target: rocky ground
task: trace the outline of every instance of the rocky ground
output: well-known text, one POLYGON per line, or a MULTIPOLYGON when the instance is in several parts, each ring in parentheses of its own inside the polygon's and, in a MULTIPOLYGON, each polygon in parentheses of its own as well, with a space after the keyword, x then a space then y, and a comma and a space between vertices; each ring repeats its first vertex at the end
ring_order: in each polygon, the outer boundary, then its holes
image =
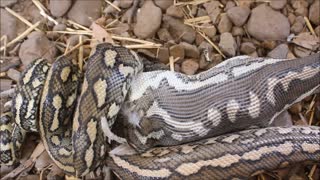
MULTIPOLYGON (((1 0, 1 25, 0 90, 0 100, 1 113, 7 111, 11 104, 7 103, 12 97, 15 85, 21 71, 33 60, 40 57, 46 57, 49 62, 53 62, 57 56, 64 54, 72 55, 79 60, 79 64, 85 64, 90 54, 91 48, 99 41, 113 42, 133 49, 148 56, 156 58, 161 62, 168 65, 172 70, 192 75, 208 69, 230 57, 241 55, 247 55, 255 57, 292 58, 304 57, 319 51, 320 23, 320 0, 314 0, 180 0, 59 0, 1 0)), ((42 147, 38 145, 39 139, 38 135, 31 134, 23 148, 22 167, 1 167, 1 176, 29 179, 41 178, 56 179, 63 178, 64 174, 56 167, 42 147)), ((295 104, 290 110, 283 115, 289 124, 307 124, 320 125, 320 95, 308 97, 300 103, 295 104)), ((320 179, 320 165, 312 164, 304 165, 298 164, 291 167, 255 175, 252 179, 320 179)), ((98 173, 89 176, 85 179, 98 179, 104 176, 115 178, 108 173, 98 173)))

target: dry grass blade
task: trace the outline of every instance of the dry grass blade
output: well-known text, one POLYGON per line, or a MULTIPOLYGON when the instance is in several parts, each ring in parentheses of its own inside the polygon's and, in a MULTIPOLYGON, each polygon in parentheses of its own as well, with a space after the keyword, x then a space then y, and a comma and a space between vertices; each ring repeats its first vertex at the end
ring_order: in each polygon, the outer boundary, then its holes
POLYGON ((211 22, 211 20, 209 16, 203 16, 194 18, 186 19, 184 21, 185 25, 187 22, 188 24, 195 23, 202 23, 202 24, 211 22))
POLYGON ((170 56, 169 59, 170 71, 172 71, 173 73, 174 69, 174 60, 173 56, 170 56))
POLYGON ((4 48, 3 52, 3 56, 6 56, 6 53, 7 41, 8 40, 7 35, 3 35, 3 38, 2 36, 1 41, 5 42, 3 43, 5 48, 4 48))
MULTIPOLYGON (((10 12, 9 13, 17 18, 24 23, 30 27, 33 25, 33 24, 20 15, 9 8, 7 7, 5 7, 6 11, 10 12)), ((36 28, 35 29, 36 31, 41 32, 42 32, 40 29, 36 28)))
POLYGON ((205 3, 210 1, 212 0, 195 0, 184 2, 178 2, 175 0, 174 3, 175 6, 179 6, 192 5, 197 5, 205 3))
MULTIPOLYGON (((91 29, 90 29, 75 22, 71 20, 67 20, 67 22, 76 27, 76 28, 83 29, 83 30, 91 32, 91 29)), ((70 30, 72 30, 71 28, 70 30)))
POLYGON ((304 19, 308 28, 313 35, 316 36, 316 34, 309 20, 305 15, 304 18, 304 19))
POLYGON ((92 34, 91 30, 90 32, 88 31, 78 30, 74 30, 76 31, 46 31, 48 32, 57 33, 66 34, 81 35, 87 35, 91 36, 92 34))
POLYGON ((79 68, 81 72, 83 69, 83 58, 84 60, 83 55, 83 51, 84 49, 82 45, 83 43, 83 39, 81 34, 79 37, 79 44, 81 44, 80 48, 79 46, 78 62, 79 68))
POLYGON ((0 51, 2 51, 6 48, 11 46, 20 40, 24 38, 37 27, 40 25, 40 21, 37 22, 26 30, 21 34, 10 42, 5 46, 2 46, 0 49, 0 51))

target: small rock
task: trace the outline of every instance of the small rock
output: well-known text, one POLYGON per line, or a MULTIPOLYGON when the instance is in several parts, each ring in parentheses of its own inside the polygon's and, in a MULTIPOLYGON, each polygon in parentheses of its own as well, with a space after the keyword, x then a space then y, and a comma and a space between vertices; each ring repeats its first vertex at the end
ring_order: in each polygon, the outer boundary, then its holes
POLYGON ((161 9, 153 4, 153 1, 145 1, 145 2, 138 13, 137 14, 137 22, 134 27, 134 34, 140 38, 144 39, 153 37, 159 28, 161 24, 162 13, 161 9))
POLYGON ((228 17, 228 15, 226 14, 221 14, 221 19, 218 25, 218 29, 221 34, 225 32, 230 32, 232 28, 232 23, 228 17))
POLYGON ((46 59, 51 63, 54 61, 57 53, 57 50, 53 42, 49 41, 49 40, 45 35, 44 33, 40 32, 31 32, 33 33, 29 34, 28 39, 24 41, 21 45, 19 53, 19 57, 20 57, 22 63, 26 66, 34 60, 41 57, 46 59))
POLYGON ((202 42, 204 42, 205 38, 204 40, 204 37, 197 33, 196 36, 195 42, 198 47, 202 42))
POLYGON ((199 64, 195 61, 191 59, 186 59, 186 60, 182 62, 181 67, 181 72, 186 74, 188 75, 192 75, 196 73, 199 68, 199 64))
POLYGON ((199 17, 203 16, 207 16, 208 14, 206 10, 202 8, 198 8, 197 15, 195 16, 199 17))
POLYGON ((111 30, 112 33, 120 35, 129 31, 130 27, 130 26, 129 24, 120 22, 120 24, 119 22, 116 26, 115 24, 115 29, 111 30))
POLYGON ((178 18, 182 18, 184 17, 184 13, 183 13, 182 9, 174 5, 170 6, 166 11, 166 14, 173 17, 178 18))
POLYGON ((314 30, 318 37, 320 37, 320 25, 318 26, 317 26, 314 30))
POLYGON ((255 51, 254 52, 248 55, 248 56, 253 57, 259 57, 258 53, 259 52, 255 51))
POLYGON ((253 53, 256 49, 255 45, 251 42, 245 42, 241 44, 240 48, 240 52, 244 54, 248 54, 246 55, 253 53))
POLYGON ((164 47, 160 47, 158 51, 158 57, 159 61, 165 64, 169 63, 169 49, 164 47))
POLYGON ((308 7, 308 2, 306 1, 300 1, 292 0, 290 1, 291 3, 293 8, 296 9, 303 7, 308 7))
POLYGON ((39 171, 43 169, 53 162, 48 153, 47 152, 47 151, 43 152, 36 160, 35 164, 35 168, 39 171))
POLYGON ((271 50, 274 49, 277 45, 277 43, 275 41, 267 40, 265 41, 264 41, 261 43, 261 47, 267 49, 271 50))
POLYGON ((247 26, 249 34, 259 40, 281 40, 286 39, 290 32, 290 24, 288 20, 284 15, 279 12, 274 10, 268 6, 264 4, 262 4, 252 10, 252 12, 247 24, 247 26))
POLYGON ((288 19, 291 25, 295 22, 296 17, 293 13, 289 13, 288 15, 288 19))
POLYGON ((311 33, 307 32, 303 32, 305 33, 301 33, 295 37, 292 41, 293 43, 305 48, 312 50, 314 50, 318 48, 319 46, 319 38, 318 38, 314 36, 311 33))
MULTIPOLYGON (((68 43, 70 47, 72 47, 78 44, 79 42, 79 36, 81 35, 71 35, 67 40, 67 45, 68 43)), ((90 39, 86 36, 82 35, 82 40, 84 41, 88 39, 90 39)))
POLYGON ((179 64, 175 63, 174 66, 174 71, 177 72, 181 72, 181 68, 179 64))
POLYGON ((194 45, 189 44, 185 42, 181 42, 180 45, 182 45, 184 49, 185 55, 186 57, 195 58, 199 58, 200 54, 200 53, 197 47, 194 45))
POLYGON ((304 27, 304 25, 299 22, 296 22, 291 26, 290 31, 295 34, 299 34, 301 31, 302 33, 302 31, 304 27))
POLYGON ((226 54, 227 56, 231 57, 235 56, 237 47, 237 44, 231 33, 226 32, 226 33, 221 34, 220 38, 219 47, 221 48, 222 52, 226 54))
POLYGON ((281 44, 274 49, 268 53, 268 57, 274 58, 277 59, 286 59, 289 51, 288 45, 286 44, 281 44))
POLYGON ((272 0, 271 2, 270 0, 270 5, 273 9, 278 10, 282 9, 286 4, 287 2, 287 0, 272 0))
POLYGON ((309 13, 309 18, 312 23, 316 25, 320 25, 320 1, 315 0, 313 4, 310 6, 309 13))
POLYGON ((173 5, 173 1, 169 0, 154 0, 155 5, 156 5, 162 9, 162 10, 166 10, 168 8, 172 5, 173 5))
POLYGON ((90 27, 92 23, 95 19, 99 18, 101 13, 102 1, 100 0, 89 0, 91 1, 76 0, 71 8, 68 13, 68 18, 80 24, 85 26, 90 27))
POLYGON ((9 69, 7 72, 7 76, 11 79, 17 82, 19 81, 20 76, 20 72, 14 69, 9 69))
POLYGON ((191 9, 190 14, 191 15, 194 17, 195 17, 197 13, 198 7, 197 5, 191 5, 191 9))
POLYGON ((117 5, 121 8, 126 8, 124 9, 131 7, 131 6, 133 2, 133 0, 117 0, 119 1, 119 5, 117 5))
MULTIPOLYGON (((53 31, 62 31, 66 30, 67 26, 64 24, 58 24, 53 27, 53 31)), ((47 35, 50 39, 54 39, 58 38, 61 34, 54 32, 48 32, 47 35)))
POLYGON ((233 25, 232 31, 232 35, 235 36, 243 36, 244 35, 244 31, 242 27, 234 26, 233 25))
POLYGON ((290 113, 297 115, 302 111, 302 104, 300 103, 296 103, 290 107, 289 110, 290 113))
POLYGON ((220 4, 218 1, 213 1, 206 3, 203 5, 205 8, 213 24, 217 24, 219 15, 220 15, 221 11, 220 6, 219 8, 220 4))
POLYGON ((308 8, 306 7, 302 7, 300 8, 295 10, 295 14, 299 16, 307 16, 308 12, 308 8))
POLYGON ((10 89, 13 83, 14 82, 10 79, 6 79, 0 78, 0 82, 1 86, 0 87, 0 91, 2 91, 10 89))
POLYGON ((181 45, 174 45, 169 48, 170 52, 170 56, 173 56, 175 58, 179 57, 179 59, 184 59, 185 55, 184 47, 181 45))
POLYGON ((284 111, 278 115, 274 120, 271 125, 272 126, 282 126, 289 127, 293 125, 291 115, 287 112, 289 111, 284 111))
POLYGON ((223 57, 219 54, 212 54, 211 56, 212 62, 213 63, 209 64, 208 68, 210 68, 219 64, 223 62, 223 57))
POLYGON ((163 17, 163 21, 169 25, 169 31, 172 36, 176 39, 177 39, 181 38, 182 40, 187 42, 191 44, 195 40, 196 34, 193 28, 189 26, 184 24, 181 20, 174 18, 170 16, 164 15, 163 17))
POLYGON ((230 9, 236 6, 237 5, 233 2, 235 1, 227 1, 227 4, 225 6, 224 11, 226 11, 226 12, 230 9))
POLYGON ((305 57, 310 55, 312 51, 308 49, 304 48, 300 46, 294 46, 293 51, 296 57, 301 57, 299 58, 304 57, 305 57))
POLYGON ((0 7, 9 7, 15 4, 15 2, 16 4, 18 0, 1 0, 0 3, 0 7))
POLYGON ((211 62, 206 60, 206 59, 205 55, 201 54, 199 62, 199 69, 204 70, 206 70, 208 66, 211 62))
POLYGON ((252 4, 256 2, 256 0, 241 0, 243 1, 238 1, 238 6, 242 6, 249 7, 250 8, 252 4))
POLYGON ((202 30, 209 38, 213 38, 216 34, 217 31, 214 25, 206 23, 207 24, 203 24, 201 30, 202 28, 202 30))
POLYGON ((227 14, 230 19, 234 25, 238 26, 242 26, 246 21, 250 13, 250 9, 247 7, 232 7, 234 8, 230 8, 227 12, 227 14))
POLYGON ((12 68, 19 66, 21 63, 19 58, 17 57, 11 57, 13 58, 2 62, 0 68, 0 72, 4 72, 7 71, 12 68))
POLYGON ((305 20, 303 16, 298 16, 295 18, 295 22, 298 22, 302 24, 303 25, 305 25, 305 20))
MULTIPOLYGON (((109 15, 117 12, 117 9, 113 7, 115 6, 119 6, 119 5, 121 1, 114 1, 113 4, 114 6, 108 4, 103 11, 105 15, 106 13, 107 17, 109 15)), ((131 11, 129 10, 127 11, 125 12, 127 13, 131 11)))
POLYGON ((204 41, 199 45, 199 47, 198 48, 200 52, 203 52, 205 50, 211 53, 211 52, 213 49, 212 44, 211 46, 208 42, 204 41))
POLYGON ((157 34, 159 38, 159 39, 165 42, 172 40, 173 40, 172 36, 169 34, 171 33, 169 33, 167 28, 162 28, 158 30, 157 34))
POLYGON ((62 31, 66 30, 67 26, 64 24, 58 24, 53 27, 53 31, 62 31))
MULTIPOLYGON (((0 32, 0 36, 7 35, 7 42, 11 41, 13 39, 17 36, 17 19, 14 17, 9 13, 5 10, 1 8, 0 15, 1 13, 0 27, 1 31, 0 32)), ((3 42, 2 40, 1 43, 3 42)))
POLYGON ((60 17, 64 15, 68 10, 70 7, 72 3, 72 0, 50 0, 49 7, 51 14, 56 17, 60 17))

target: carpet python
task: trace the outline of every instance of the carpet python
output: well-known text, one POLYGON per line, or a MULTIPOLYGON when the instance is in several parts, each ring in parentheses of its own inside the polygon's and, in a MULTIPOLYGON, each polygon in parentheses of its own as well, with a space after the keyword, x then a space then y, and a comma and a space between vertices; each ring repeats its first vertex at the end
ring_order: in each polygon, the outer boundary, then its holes
POLYGON ((252 58, 245 56, 232 58, 217 66, 199 74, 191 76, 169 71, 160 71, 142 72, 143 66, 142 60, 136 53, 123 47, 104 43, 98 45, 90 57, 84 75, 78 68, 73 60, 64 56, 59 57, 51 66, 42 59, 34 61, 21 75, 13 101, 12 111, 2 115, 0 121, 1 164, 12 164, 19 155, 18 150, 27 131, 38 131, 48 153, 55 163, 68 174, 83 176, 90 172, 103 163, 110 148, 110 140, 132 145, 139 154, 123 155, 111 152, 107 162, 120 178, 136 177, 141 178, 154 178, 203 177, 210 175, 214 177, 228 177, 247 176, 259 170, 273 168, 281 164, 310 160, 319 161, 319 127, 262 128, 268 126, 277 115, 294 103, 313 93, 319 87, 320 73, 319 54, 294 60, 263 58, 252 58), (227 168, 225 174, 229 172, 229 176, 221 176, 221 168, 227 168), (261 128, 238 132, 232 132, 251 128, 252 126, 261 128), (9 126, 12 116, 15 122, 13 126, 9 126), (122 127, 120 134, 114 127, 122 127), (290 149, 282 151, 282 147, 290 149), (154 146, 169 146, 159 148, 154 146), (117 119, 118 113, 122 118, 117 119), (243 166, 245 170, 238 170, 243 166))

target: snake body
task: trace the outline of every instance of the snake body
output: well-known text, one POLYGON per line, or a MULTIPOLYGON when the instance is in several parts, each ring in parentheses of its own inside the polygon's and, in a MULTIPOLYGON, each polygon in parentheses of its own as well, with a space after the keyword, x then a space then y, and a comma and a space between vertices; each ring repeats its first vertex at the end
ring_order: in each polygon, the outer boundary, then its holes
POLYGON ((10 112, 1 116, 0 123, 1 163, 12 164, 18 155, 17 151, 26 131, 35 131, 37 127, 46 150, 55 163, 68 174, 83 176, 92 171, 104 161, 106 153, 110 150, 109 143, 112 139, 122 143, 127 142, 142 154, 126 156, 112 154, 108 160, 111 167, 121 177, 126 178, 130 175, 141 178, 161 178, 158 173, 166 172, 165 177, 195 176, 215 173, 210 164, 202 165, 199 171, 193 172, 188 165, 196 160, 186 157, 190 155, 195 158, 219 163, 232 160, 238 154, 238 160, 223 166, 233 172, 232 168, 238 166, 241 161, 253 166, 244 166, 248 170, 242 175, 247 175, 258 170, 253 165, 262 168, 272 168, 269 162, 264 163, 264 156, 259 156, 259 149, 290 163, 307 160, 319 161, 319 141, 313 138, 319 135, 319 128, 312 127, 280 129, 275 128, 251 130, 211 139, 207 138, 229 132, 247 128, 251 125, 265 127, 281 112, 291 104, 314 92, 319 86, 320 71, 319 54, 295 60, 286 60, 240 57, 231 59, 216 67, 194 76, 187 76, 179 73, 164 71, 141 72, 143 68, 142 61, 134 52, 122 47, 104 43, 98 45, 90 58, 84 76, 71 59, 64 56, 59 57, 50 67, 40 59, 27 68, 17 86, 18 92, 14 99, 13 116, 17 125, 9 127, 10 112), (113 126, 117 125, 122 122, 128 129, 124 133, 124 139, 111 131, 113 126), (278 152, 275 147, 291 146, 291 153, 278 152), (258 159, 251 161, 242 157, 247 152, 258 159), (230 156, 226 153, 213 151, 215 146, 233 154, 230 156), (161 163, 147 168, 145 162, 157 162, 161 163), (165 147, 147 150, 160 145, 178 145, 171 147, 165 147), (250 138, 254 140, 249 145, 241 142, 250 138), (183 153, 189 148, 191 154, 184 156, 183 153), (118 113, 126 118, 118 121, 118 113), (250 136, 250 132, 262 135, 250 136), (226 142, 235 140, 235 145, 226 142), (191 141, 197 141, 190 144, 182 145, 191 141), (298 134, 300 139, 292 138, 298 134), (28 80, 22 81, 27 74, 28 80), (304 157, 299 159, 294 154, 304 157), (37 73, 41 68, 42 74, 37 73), (29 124, 28 128, 21 129, 29 124), (228 158, 222 160, 218 157, 228 158), (10 139, 10 134, 15 137, 10 139), (307 144, 303 145, 304 140, 307 144))
POLYGON ((141 73, 134 79, 126 105, 123 112, 128 122, 128 129, 126 137, 131 145, 142 152, 154 146, 161 146, 176 145, 239 130, 244 130, 251 126, 262 127, 269 126, 278 115, 292 105, 314 92, 320 85, 320 54, 315 54, 309 57, 291 60, 264 58, 254 58, 246 56, 233 58, 209 70, 193 76, 167 71, 156 71, 141 73))
POLYGON ((305 161, 309 161, 320 162, 320 127, 292 127, 288 128, 272 127, 267 128, 246 130, 216 137, 202 140, 182 145, 167 147, 157 147, 140 154, 125 154, 119 155, 110 153, 107 163, 121 179, 219 179, 246 179, 253 174, 278 168, 287 166, 289 164, 294 164, 305 161))

